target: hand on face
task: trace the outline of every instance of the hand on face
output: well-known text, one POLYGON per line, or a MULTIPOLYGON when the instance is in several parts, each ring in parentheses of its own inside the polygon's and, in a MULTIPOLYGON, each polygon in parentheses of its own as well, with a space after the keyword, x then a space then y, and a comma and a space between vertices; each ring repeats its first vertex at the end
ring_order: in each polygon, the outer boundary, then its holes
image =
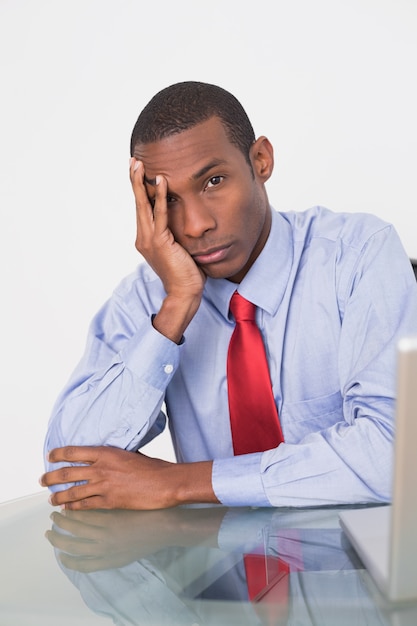
POLYGON ((130 167, 130 177, 136 203, 137 233, 136 240, 136 248, 159 276, 164 286, 167 296, 171 296, 181 299, 201 298, 205 280, 204 274, 187 251, 177 242, 168 226, 167 185, 164 176, 158 176, 152 181, 155 191, 154 206, 151 205, 144 182, 145 172, 142 162, 132 157, 130 167))
POLYGON ((189 129, 148 144, 137 144, 130 168, 130 175, 136 201, 137 229, 136 247, 160 277, 167 295, 153 321, 153 325, 161 334, 178 343, 200 305, 206 277, 227 279, 236 283, 241 282, 264 246, 270 230, 271 213, 264 186, 270 175, 273 165, 273 148, 265 137, 260 137, 253 145, 250 152, 251 166, 246 157, 230 140, 221 121, 216 116, 189 129))

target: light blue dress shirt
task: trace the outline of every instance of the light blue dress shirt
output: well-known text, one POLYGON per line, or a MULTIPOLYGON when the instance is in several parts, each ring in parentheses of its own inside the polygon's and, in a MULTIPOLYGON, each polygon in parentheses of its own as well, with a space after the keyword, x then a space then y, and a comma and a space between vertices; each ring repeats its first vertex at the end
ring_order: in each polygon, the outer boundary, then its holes
POLYGON ((318 206, 305 212, 280 213, 273 211, 271 233, 263 250, 237 290, 258 306, 257 320, 265 342, 274 392, 285 440, 277 449, 234 457, 229 420, 226 371, 227 348, 235 324, 227 309, 236 285, 225 279, 207 279, 199 310, 188 327, 180 346, 155 331, 150 320, 160 307, 165 294, 160 280, 147 264, 141 264, 135 273, 125 278, 91 323, 85 354, 54 407, 45 444, 47 450, 64 445, 109 445, 135 451, 163 430, 167 417, 178 462, 214 460, 212 480, 216 495, 224 505, 299 506, 390 500, 396 379, 396 342, 403 335, 417 334, 417 287, 410 263, 393 227, 371 215, 334 213, 318 206))

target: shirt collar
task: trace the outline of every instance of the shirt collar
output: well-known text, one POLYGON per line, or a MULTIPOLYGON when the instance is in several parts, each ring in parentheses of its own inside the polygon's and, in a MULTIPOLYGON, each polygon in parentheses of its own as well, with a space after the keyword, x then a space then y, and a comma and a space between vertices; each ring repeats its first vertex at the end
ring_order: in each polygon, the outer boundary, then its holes
POLYGON ((293 254, 293 238, 290 224, 283 215, 272 209, 272 220, 270 234, 260 254, 241 283, 237 285, 226 279, 215 279, 208 277, 205 286, 205 295, 225 318, 229 318, 229 305, 232 294, 237 289, 241 295, 273 316, 276 312, 284 296, 291 269, 293 254))

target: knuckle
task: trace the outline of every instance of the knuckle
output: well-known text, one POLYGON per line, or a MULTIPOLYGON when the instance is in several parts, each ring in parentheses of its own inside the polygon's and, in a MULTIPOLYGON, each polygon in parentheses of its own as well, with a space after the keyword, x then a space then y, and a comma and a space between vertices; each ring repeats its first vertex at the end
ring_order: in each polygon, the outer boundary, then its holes
POLYGON ((62 482, 70 482, 71 478, 71 468, 69 467, 64 467, 59 470, 60 476, 60 480, 62 480, 62 482))
POLYGON ((74 457, 76 453, 76 450, 74 446, 66 446, 64 449, 64 454, 66 458, 70 459, 74 457))
POLYGON ((70 487, 67 491, 67 494, 68 498, 72 501, 77 500, 77 490, 78 490, 76 486, 72 486, 74 487, 70 487))
POLYGON ((145 250, 144 240, 143 236, 138 236, 135 241, 135 247, 140 251, 145 250))

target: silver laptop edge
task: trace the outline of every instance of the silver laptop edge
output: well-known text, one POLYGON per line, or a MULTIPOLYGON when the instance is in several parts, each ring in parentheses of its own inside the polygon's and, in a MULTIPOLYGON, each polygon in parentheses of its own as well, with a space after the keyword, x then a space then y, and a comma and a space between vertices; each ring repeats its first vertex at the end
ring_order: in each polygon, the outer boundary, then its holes
POLYGON ((417 336, 401 338, 398 345, 396 427, 394 450, 394 462, 392 506, 378 507, 346 511, 340 514, 340 523, 344 531, 377 585, 384 595, 391 601, 417 599, 417 456, 416 452, 417 432, 417 336), (378 545, 379 540, 386 545, 378 545))

